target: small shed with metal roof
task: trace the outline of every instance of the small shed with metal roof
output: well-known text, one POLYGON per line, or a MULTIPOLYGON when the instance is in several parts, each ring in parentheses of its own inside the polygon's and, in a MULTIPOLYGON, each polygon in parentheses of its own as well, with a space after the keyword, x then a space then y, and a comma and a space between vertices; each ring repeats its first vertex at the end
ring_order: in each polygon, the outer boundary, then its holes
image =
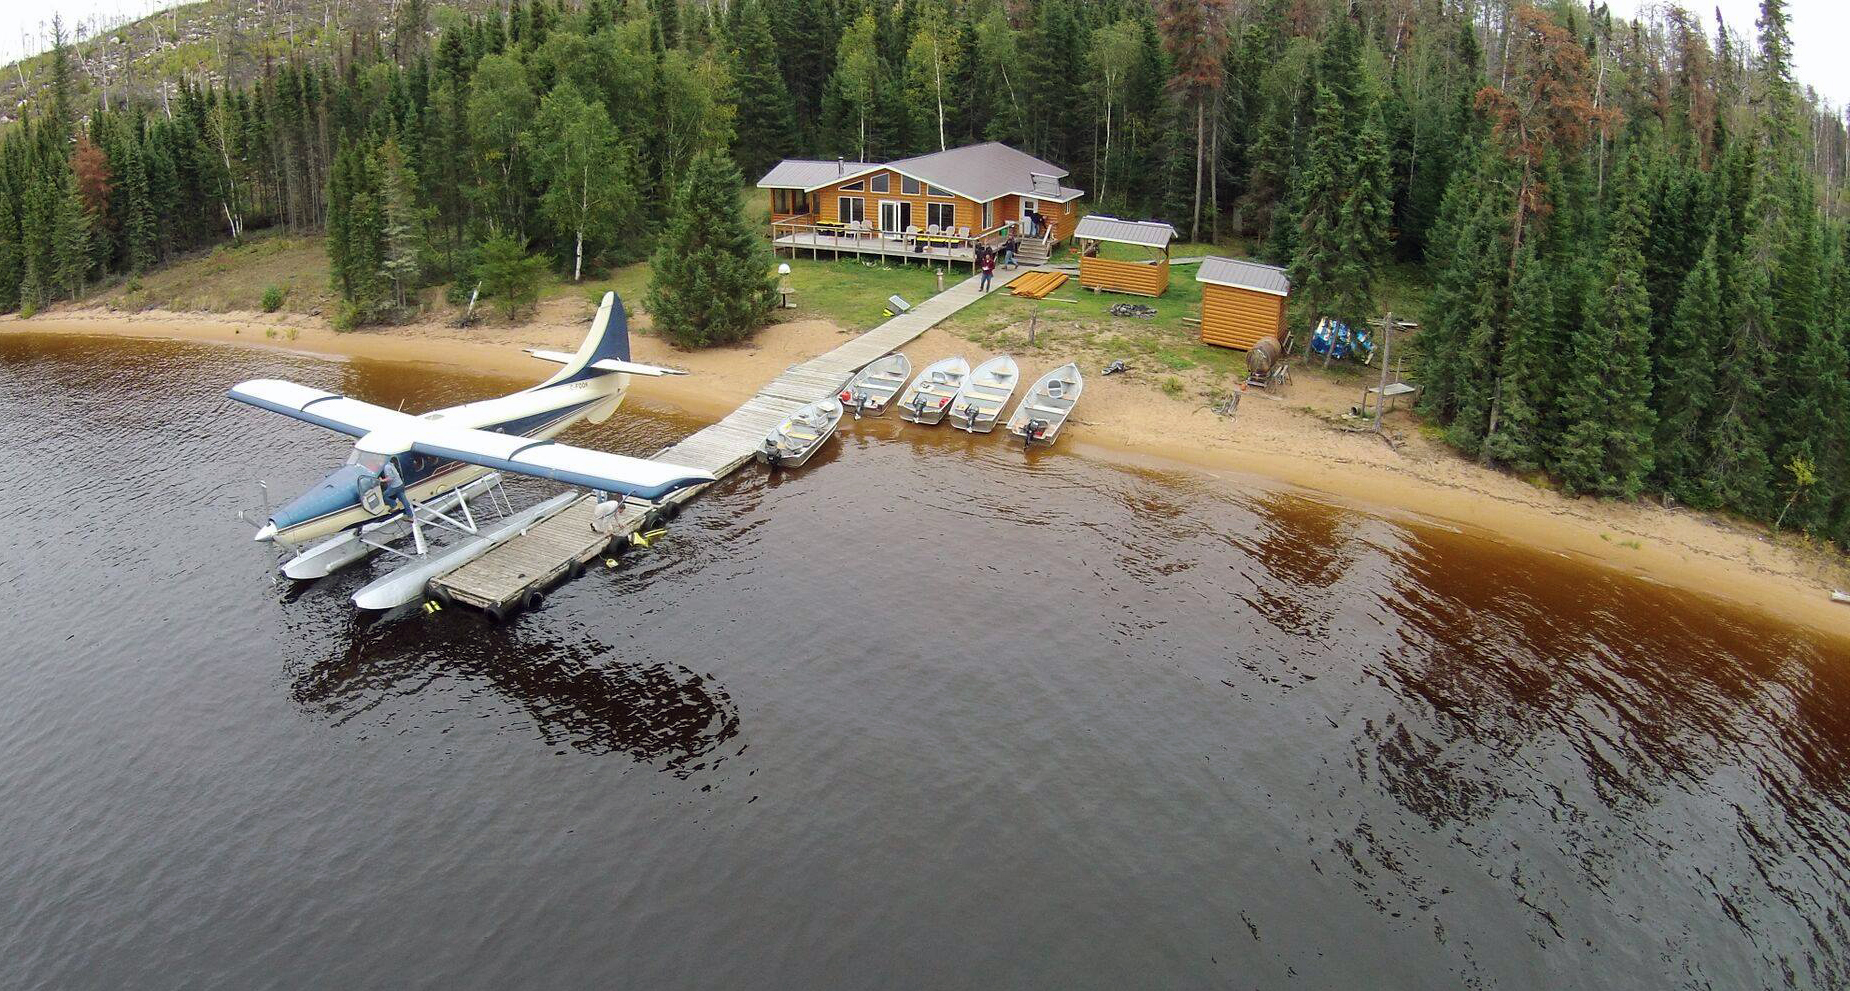
POLYGON ((1178 234, 1170 224, 1152 221, 1130 221, 1102 215, 1091 215, 1079 220, 1072 234, 1080 249, 1080 283, 1084 288, 1159 297, 1168 288, 1170 263, 1169 246, 1178 234), (1143 256, 1129 259, 1104 257, 1100 249, 1103 244, 1125 245, 1143 256))
POLYGON ((1202 288, 1202 312, 1200 338, 1203 343, 1249 351, 1260 341, 1268 337, 1283 343, 1286 323, 1286 306, 1290 291, 1290 281, 1284 269, 1249 261, 1211 256, 1203 260, 1196 277, 1202 288))

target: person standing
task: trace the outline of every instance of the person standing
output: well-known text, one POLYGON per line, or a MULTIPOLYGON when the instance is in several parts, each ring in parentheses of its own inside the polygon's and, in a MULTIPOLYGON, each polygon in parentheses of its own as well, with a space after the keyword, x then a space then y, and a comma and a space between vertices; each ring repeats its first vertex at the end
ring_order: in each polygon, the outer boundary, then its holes
POLYGON ((990 291, 995 265, 995 255, 986 248, 981 251, 979 262, 981 274, 980 291, 985 292, 990 291))
POLYGON ((1011 233, 1004 241, 1001 247, 1001 258, 1003 267, 1012 271, 1016 267, 1015 253, 1019 250, 1019 239, 1011 233))

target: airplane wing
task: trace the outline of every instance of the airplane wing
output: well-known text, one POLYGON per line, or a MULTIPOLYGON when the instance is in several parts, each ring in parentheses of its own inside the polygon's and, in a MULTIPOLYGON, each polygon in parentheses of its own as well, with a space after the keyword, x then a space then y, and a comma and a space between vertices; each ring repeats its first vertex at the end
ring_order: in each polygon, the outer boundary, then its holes
POLYGON ((678 489, 715 480, 710 472, 669 463, 606 453, 547 440, 450 425, 413 418, 408 426, 395 426, 364 438, 357 445, 361 450, 382 454, 413 452, 654 501, 678 489))
POLYGON ((259 379, 239 383, 229 391, 230 398, 306 422, 360 438, 373 431, 418 422, 416 417, 330 392, 281 380, 259 379))
POLYGON ((268 379, 247 381, 230 389, 231 398, 361 439, 356 447, 371 454, 394 455, 414 452, 654 501, 678 489, 715 480, 711 473, 674 464, 601 452, 546 440, 446 424, 290 382, 268 379))

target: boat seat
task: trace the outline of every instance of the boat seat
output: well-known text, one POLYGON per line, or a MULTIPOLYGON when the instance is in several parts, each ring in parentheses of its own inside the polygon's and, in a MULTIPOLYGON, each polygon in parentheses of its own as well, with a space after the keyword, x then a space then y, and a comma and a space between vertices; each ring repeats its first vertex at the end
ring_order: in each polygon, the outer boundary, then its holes
POLYGON ((818 434, 810 432, 794 429, 786 429, 784 433, 788 437, 795 440, 808 441, 812 441, 818 439, 818 434))
POLYGON ((1050 408, 1036 404, 1027 407, 1032 411, 1054 416, 1064 416, 1070 413, 1070 409, 1050 408))

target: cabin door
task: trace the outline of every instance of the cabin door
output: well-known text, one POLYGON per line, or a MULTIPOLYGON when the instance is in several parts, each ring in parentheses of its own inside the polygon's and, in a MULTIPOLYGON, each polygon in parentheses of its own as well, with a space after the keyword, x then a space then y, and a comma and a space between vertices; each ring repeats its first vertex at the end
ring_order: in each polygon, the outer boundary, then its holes
POLYGON ((911 203, 907 201, 881 200, 879 204, 880 216, 880 227, 883 233, 902 234, 912 224, 911 213, 911 203))

